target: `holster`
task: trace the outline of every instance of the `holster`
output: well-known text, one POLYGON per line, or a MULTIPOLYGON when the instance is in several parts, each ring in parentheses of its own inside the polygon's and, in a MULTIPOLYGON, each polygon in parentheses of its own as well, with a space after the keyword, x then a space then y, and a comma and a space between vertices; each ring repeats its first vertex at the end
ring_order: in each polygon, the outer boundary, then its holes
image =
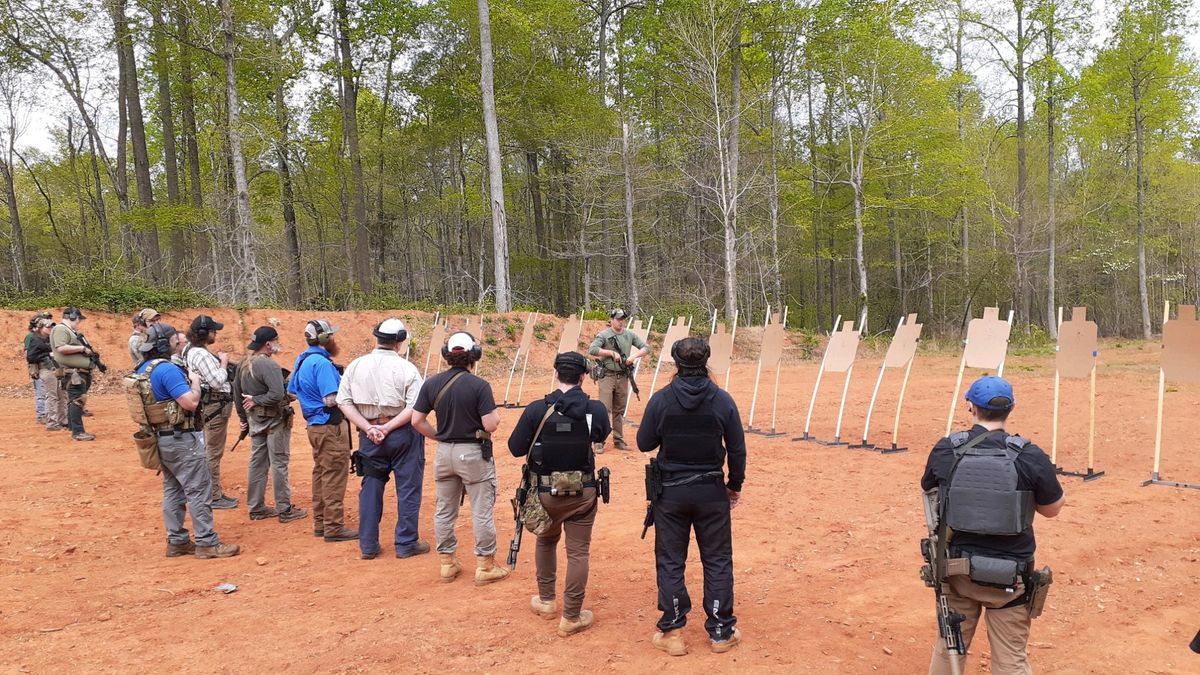
POLYGON ((481 458, 485 461, 493 461, 493 443, 490 433, 483 430, 476 430, 474 437, 480 441, 481 449, 481 458))
POLYGON ((1035 570, 1029 573, 1027 579, 1027 594, 1030 610, 1030 618, 1038 618, 1044 609, 1049 587, 1053 582, 1052 569, 1047 566, 1039 570, 1035 570))
POLYGON ((363 455, 358 451, 353 451, 350 456, 351 467, 355 475, 361 477, 365 476, 364 467, 363 455))

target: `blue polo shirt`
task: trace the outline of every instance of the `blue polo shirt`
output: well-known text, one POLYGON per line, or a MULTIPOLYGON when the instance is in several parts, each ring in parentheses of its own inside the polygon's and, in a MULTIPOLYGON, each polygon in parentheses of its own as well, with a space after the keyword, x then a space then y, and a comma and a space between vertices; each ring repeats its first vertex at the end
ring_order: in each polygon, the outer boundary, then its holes
MULTIPOLYGON (((158 401, 164 401, 170 399, 177 399, 189 392, 191 387, 184 371, 177 365, 166 359, 165 361, 154 368, 150 375, 150 381, 154 397, 158 401)), ((143 373, 154 359, 141 363, 136 369, 136 373, 143 373)))
POLYGON ((302 352, 296 359, 288 387, 288 392, 296 397, 308 426, 325 424, 329 422, 329 415, 325 408, 324 397, 338 392, 341 377, 331 360, 329 353, 323 346, 315 345, 302 352))

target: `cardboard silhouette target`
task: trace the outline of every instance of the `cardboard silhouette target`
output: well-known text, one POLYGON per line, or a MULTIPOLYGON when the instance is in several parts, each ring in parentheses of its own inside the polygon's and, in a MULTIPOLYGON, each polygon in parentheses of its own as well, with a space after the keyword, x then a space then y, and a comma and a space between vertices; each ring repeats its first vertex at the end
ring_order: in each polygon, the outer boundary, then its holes
POLYGON ((884 454, 888 454, 905 451, 907 447, 900 447, 897 442, 904 399, 918 342, 924 325, 917 322, 917 314, 913 313, 900 319, 880 369, 879 373, 865 419, 861 443, 850 447, 874 450, 884 454), (897 401, 895 418, 890 448, 880 447, 868 441, 870 425, 874 407, 886 372, 890 368, 904 368, 904 373, 897 401))
POLYGON ((692 322, 690 317, 679 316, 670 322, 667 330, 664 334, 662 347, 656 365, 649 392, 647 394, 647 400, 653 394, 661 367, 664 361, 674 364, 674 360, 671 356, 671 349, 675 342, 689 336, 692 322))
POLYGON ((764 325, 764 329, 759 361, 757 366, 751 406, 746 431, 769 437, 784 435, 776 429, 781 361, 785 340, 785 330, 788 308, 785 304, 782 314, 772 314, 768 306, 764 325), (762 372, 764 368, 776 370, 771 415, 771 424, 768 430, 755 428, 753 424, 762 372))
POLYGON ((440 353, 441 348, 449 334, 448 322, 445 320, 440 320, 438 316, 435 316, 434 324, 431 330, 422 378, 427 379, 432 357, 434 353, 440 353))
POLYGON ((1183 482, 1162 480, 1160 472, 1166 382, 1192 384, 1200 382, 1200 323, 1196 318, 1196 307, 1192 305, 1178 305, 1176 320, 1169 320, 1169 301, 1164 306, 1163 341, 1160 368, 1154 461, 1151 478, 1142 485, 1160 485, 1183 488, 1200 489, 1200 483, 1183 482))
POLYGON ((738 318, 738 314, 735 310, 732 332, 726 332, 725 322, 715 322, 709 340, 710 350, 709 367, 714 376, 724 376, 724 387, 727 391, 729 387, 729 380, 732 368, 732 357, 734 344, 736 337, 738 318))
MULTIPOLYGON (((644 328, 641 319, 635 319, 629 329, 633 333, 642 339, 644 343, 649 344, 649 335, 653 322, 654 318, 652 315, 649 322, 644 328)), ((640 367, 642 363, 642 358, 636 360, 632 376, 635 380, 640 371, 640 367)), ((623 414, 627 415, 632 398, 628 395, 629 391, 627 391, 625 410, 623 414)), ((632 389, 632 384, 629 388, 632 389)))
POLYGON ((582 312, 578 315, 571 315, 563 326, 557 348, 557 350, 551 360, 551 369, 549 390, 555 389, 557 385, 557 380, 553 368, 553 358, 557 358, 557 354, 579 350, 579 341, 582 328, 582 312))
MULTIPOLYGON (((843 445, 841 438, 841 430, 846 400, 863 328, 856 329, 853 321, 843 322, 839 330, 835 329, 826 347, 810 401, 803 434, 793 441, 811 441, 827 445, 843 445), (845 373, 844 384, 833 439, 829 441, 823 441, 814 437, 810 433, 812 417, 824 373, 845 373)), ((863 311, 864 321, 867 313, 863 311)))
POLYGON ((507 383, 502 408, 518 408, 523 407, 521 402, 530 353, 534 327, 539 315, 537 312, 527 314, 517 351, 514 357, 507 383), (513 379, 518 363, 523 358, 522 372, 516 397, 515 403, 510 403, 509 398, 513 379))
POLYGON ((1097 324, 1087 319, 1087 307, 1073 307, 1071 320, 1062 322, 1062 307, 1058 308, 1058 339, 1054 388, 1051 461, 1058 474, 1082 478, 1086 482, 1102 477, 1104 472, 1095 472, 1094 467, 1095 424, 1096 414, 1096 374, 1099 350, 1097 324), (1061 384, 1062 379, 1090 379, 1089 400, 1089 424, 1086 472, 1066 471, 1058 463, 1057 458, 1061 384))
POLYGON ((1009 311, 1007 321, 999 319, 999 307, 986 307, 981 318, 972 319, 968 325, 968 330, 955 388, 950 404, 945 435, 949 436, 953 425, 954 415, 961 389, 965 368, 996 370, 996 375, 1002 377, 1007 353, 1007 349, 1014 312, 1009 311))

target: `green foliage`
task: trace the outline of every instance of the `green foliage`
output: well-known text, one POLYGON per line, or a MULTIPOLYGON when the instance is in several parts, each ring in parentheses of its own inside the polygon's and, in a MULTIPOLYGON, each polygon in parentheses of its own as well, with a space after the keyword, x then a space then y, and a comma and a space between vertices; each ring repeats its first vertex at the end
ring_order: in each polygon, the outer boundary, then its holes
POLYGON ((195 289, 151 286, 123 271, 97 266, 87 268, 70 266, 64 270, 54 291, 50 293, 20 293, 9 287, 0 288, 0 306, 15 309, 34 309, 71 306, 126 314, 148 306, 163 311, 209 305, 213 302, 195 289))

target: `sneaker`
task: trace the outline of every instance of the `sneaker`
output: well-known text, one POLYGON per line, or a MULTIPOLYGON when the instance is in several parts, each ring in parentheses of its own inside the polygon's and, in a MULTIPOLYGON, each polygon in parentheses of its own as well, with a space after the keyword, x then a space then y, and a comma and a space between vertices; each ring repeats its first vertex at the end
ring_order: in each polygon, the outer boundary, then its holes
POLYGON ((171 558, 194 554, 196 550, 196 546, 194 542, 190 540, 188 542, 176 544, 172 543, 168 543, 166 549, 166 557, 171 558))
POLYGON ((60 431, 64 429, 64 427, 57 423, 47 423, 46 426, 46 431, 54 432, 55 431, 60 431))
POLYGON ((240 502, 239 500, 224 495, 218 499, 212 501, 211 508, 215 510, 222 510, 233 509, 239 506, 240 502))
POLYGON ((250 516, 251 520, 261 520, 278 517, 280 512, 273 508, 268 508, 267 510, 260 512, 250 512, 250 516))
POLYGON ((401 559, 407 558, 427 553, 430 551, 430 546, 427 542, 419 541, 413 548, 402 550, 397 550, 396 554, 396 558, 401 559))
POLYGON ((711 645, 711 651, 714 653, 725 653, 733 649, 736 645, 740 643, 741 639, 740 631, 735 627, 730 636, 724 640, 712 640, 711 645))
POLYGON ((593 613, 588 610, 581 610, 578 617, 570 619, 565 616, 561 618, 557 633, 561 637, 566 637, 570 635, 584 631, 592 625, 594 621, 593 613))
POLYGON ((83 417, 92 417, 93 413, 89 410, 85 410, 81 413, 83 417))
POLYGON ((655 647, 667 653, 672 656, 682 656, 687 654, 687 648, 682 635, 683 629, 681 628, 664 632, 656 632, 652 638, 652 642, 655 647))
POLYGON ((305 518, 308 516, 308 512, 304 509, 293 506, 290 506, 286 511, 278 512, 278 518, 281 523, 285 523, 305 518))
POLYGON ((547 620, 555 618, 556 614, 556 604, 554 600, 546 601, 541 599, 539 595, 535 595, 531 597, 531 610, 537 615, 547 620))
POLYGON ((240 547, 235 544, 219 544, 215 546, 196 546, 194 555, 198 559, 205 559, 222 558, 235 556, 240 553, 240 547))
POLYGON ((342 529, 341 531, 331 534, 327 534, 323 535, 323 540, 327 543, 350 541, 358 541, 358 530, 342 529))
POLYGON ((79 432, 72 435, 73 440, 78 441, 94 441, 96 437, 92 434, 87 432, 79 432))
POLYGON ((623 442, 614 442, 614 448, 619 451, 627 451, 631 450, 630 446, 623 442))

